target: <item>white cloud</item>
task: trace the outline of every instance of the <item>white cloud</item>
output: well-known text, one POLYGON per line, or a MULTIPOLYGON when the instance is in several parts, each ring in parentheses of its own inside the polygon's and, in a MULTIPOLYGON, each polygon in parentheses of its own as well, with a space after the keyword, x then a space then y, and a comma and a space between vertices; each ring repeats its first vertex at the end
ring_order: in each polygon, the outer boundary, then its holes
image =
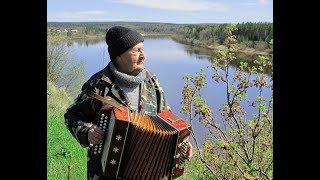
POLYGON ((258 5, 258 3, 244 2, 245 3, 240 3, 240 5, 245 6, 254 6, 258 5))
POLYGON ((240 5, 247 6, 251 6, 264 5, 271 4, 269 3, 273 1, 271 0, 258 0, 258 3, 257 1, 251 2, 246 2, 240 3, 240 5))
POLYGON ((262 4, 269 4, 270 0, 260 0, 258 1, 262 4))
POLYGON ((119 3, 128 4, 132 5, 145 7, 149 8, 153 8, 170 10, 191 11, 198 11, 209 10, 220 11, 224 11, 228 8, 227 7, 221 4, 204 1, 182 0, 115 0, 114 3, 119 3))
POLYGON ((93 10, 91 11, 80 11, 70 12, 72 11, 64 12, 58 12, 50 14, 47 15, 53 19, 67 21, 93 21, 91 20, 97 21, 105 19, 106 15, 108 15, 108 13, 104 11, 97 10, 93 10))

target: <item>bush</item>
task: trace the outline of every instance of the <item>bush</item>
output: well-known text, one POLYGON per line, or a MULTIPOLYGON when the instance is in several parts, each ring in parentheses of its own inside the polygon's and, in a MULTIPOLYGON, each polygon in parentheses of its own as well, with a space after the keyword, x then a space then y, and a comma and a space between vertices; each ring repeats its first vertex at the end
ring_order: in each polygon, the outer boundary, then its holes
MULTIPOLYGON (((267 76, 264 72, 268 66, 272 66, 272 62, 268 61, 268 57, 259 56, 259 60, 256 60, 254 65, 249 66, 247 62, 240 62, 235 71, 233 78, 229 73, 231 62, 236 60, 235 54, 239 49, 236 39, 232 32, 238 28, 232 24, 226 28, 226 42, 228 49, 219 51, 218 57, 213 58, 211 67, 213 71, 212 79, 218 83, 224 83, 226 88, 226 95, 227 102, 223 104, 220 110, 220 116, 212 114, 214 111, 209 106, 200 92, 207 85, 206 76, 202 69, 194 76, 187 75, 185 85, 183 89, 182 111, 188 118, 191 125, 193 120, 197 118, 209 129, 209 138, 203 146, 203 153, 198 156, 201 161, 213 175, 216 179, 273 179, 273 173, 273 100, 272 96, 268 99, 262 96, 264 90, 268 89, 272 90, 272 71, 271 74, 271 82, 267 82, 267 76), (248 88, 256 88, 258 96, 252 100, 249 100, 247 92, 248 88), (254 108, 256 113, 250 119, 246 115, 244 104, 250 105, 246 107, 254 108)), ((197 139, 193 136, 196 143, 197 145, 197 139)), ((195 134, 192 130, 191 134, 195 134)))
POLYGON ((72 53, 70 48, 64 43, 65 37, 55 36, 47 36, 47 81, 53 82, 57 87, 63 87, 66 91, 71 97, 75 97, 75 95, 79 93, 81 86, 85 79, 85 72, 84 61, 77 59, 72 53))

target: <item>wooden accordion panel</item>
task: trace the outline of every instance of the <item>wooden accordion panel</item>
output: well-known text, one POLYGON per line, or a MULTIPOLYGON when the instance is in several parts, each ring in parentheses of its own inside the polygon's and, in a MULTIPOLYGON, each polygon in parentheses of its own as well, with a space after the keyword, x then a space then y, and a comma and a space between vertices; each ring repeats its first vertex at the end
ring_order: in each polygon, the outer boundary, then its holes
MULTIPOLYGON (((145 116, 135 113, 130 113, 128 109, 124 106, 123 111, 115 108, 112 110, 107 123, 107 127, 104 129, 106 137, 103 143, 97 146, 102 154, 101 159, 102 167, 105 178, 115 179, 128 178, 134 180, 146 179, 150 180, 169 179, 178 177, 182 175, 184 171, 184 157, 186 153, 189 140, 191 126, 170 111, 167 111, 160 113, 156 116, 145 116)), ((108 109, 105 110, 101 109, 100 114, 101 122, 104 122, 105 114, 108 109)), ((101 127, 106 126, 104 123, 104 125, 100 124, 101 127)))

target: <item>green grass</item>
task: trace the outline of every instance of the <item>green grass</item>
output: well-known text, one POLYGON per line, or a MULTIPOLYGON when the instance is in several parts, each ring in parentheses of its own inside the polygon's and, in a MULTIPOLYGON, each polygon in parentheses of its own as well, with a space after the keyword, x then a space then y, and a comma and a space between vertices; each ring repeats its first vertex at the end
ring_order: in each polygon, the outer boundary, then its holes
POLYGON ((57 180, 67 179, 68 175, 68 166, 70 163, 70 156, 71 158, 71 164, 70 179, 78 179, 76 180, 86 179, 86 149, 81 147, 79 143, 72 136, 67 129, 64 123, 63 115, 64 111, 60 111, 49 109, 48 108, 47 130, 48 128, 47 135, 47 175, 48 179, 57 180))

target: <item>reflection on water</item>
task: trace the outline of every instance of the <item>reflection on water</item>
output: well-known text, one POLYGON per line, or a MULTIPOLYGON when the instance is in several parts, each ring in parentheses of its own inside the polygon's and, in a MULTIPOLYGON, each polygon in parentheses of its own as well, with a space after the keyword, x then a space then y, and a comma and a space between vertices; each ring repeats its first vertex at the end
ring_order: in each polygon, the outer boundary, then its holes
POLYGON ((203 59, 209 60, 209 62, 211 58, 214 54, 212 50, 210 49, 198 47, 186 45, 185 47, 185 51, 186 51, 188 55, 192 56, 196 56, 197 58, 202 60, 203 59))
POLYGON ((144 35, 144 39, 152 40, 153 39, 171 39, 171 37, 167 35, 144 35))
POLYGON ((105 40, 103 38, 99 38, 85 39, 79 38, 77 39, 72 40, 74 41, 69 41, 67 44, 68 47, 73 46, 75 43, 81 46, 85 46, 88 47, 90 45, 94 45, 102 42, 103 41, 105 40))

